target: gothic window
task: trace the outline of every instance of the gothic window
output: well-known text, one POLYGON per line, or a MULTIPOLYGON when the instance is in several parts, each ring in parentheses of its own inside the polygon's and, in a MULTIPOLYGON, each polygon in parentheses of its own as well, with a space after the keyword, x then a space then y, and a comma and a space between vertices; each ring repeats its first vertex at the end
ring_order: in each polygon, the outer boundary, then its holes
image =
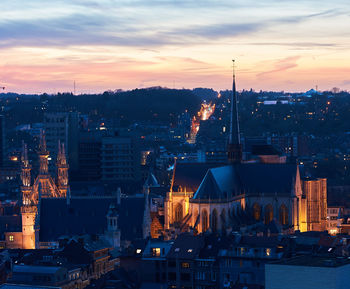
POLYGON ((211 226, 212 232, 216 232, 218 228, 218 215, 216 210, 215 208, 212 212, 211 221, 211 226))
POLYGON ((177 222, 177 223, 182 221, 183 217, 183 211, 182 206, 180 203, 176 205, 175 210, 175 220, 173 221, 177 222))
POLYGON ((273 219, 273 208, 271 204, 265 206, 265 215, 264 213, 265 220, 265 224, 269 224, 273 219))
POLYGON ((206 210, 203 210, 202 213, 202 232, 204 232, 208 230, 208 214, 206 210))
POLYGON ((279 220, 281 225, 287 225, 288 223, 288 211, 287 207, 283 204, 280 206, 279 213, 279 220))
POLYGON ((259 204, 255 203, 253 206, 253 218, 257 221, 259 221, 261 217, 261 209, 259 204))
POLYGON ((224 208, 221 213, 222 229, 221 227, 222 231, 225 231, 226 227, 226 222, 227 218, 226 217, 226 212, 224 208))
POLYGON ((193 223, 194 222, 193 224, 194 226, 197 221, 198 216, 199 214, 197 209, 196 209, 193 216, 194 216, 194 217, 193 221, 194 219, 193 223))

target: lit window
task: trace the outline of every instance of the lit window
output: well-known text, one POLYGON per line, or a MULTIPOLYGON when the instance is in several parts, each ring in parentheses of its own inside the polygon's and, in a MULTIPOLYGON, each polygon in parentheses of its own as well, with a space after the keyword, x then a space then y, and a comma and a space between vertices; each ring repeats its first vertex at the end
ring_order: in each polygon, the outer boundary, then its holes
POLYGON ((268 248, 266 250, 266 256, 270 256, 271 254, 271 250, 272 249, 268 248))
POLYGON ((140 254, 141 253, 141 249, 137 249, 136 252, 138 254, 140 254))
POLYGON ((187 253, 188 251, 190 254, 193 250, 192 249, 188 249, 187 253))
POLYGON ((190 268, 190 264, 186 262, 183 262, 182 264, 182 268, 190 268))
POLYGON ((12 242, 14 241, 14 236, 12 235, 9 236, 9 241, 12 242))
POLYGON ((160 255, 160 248, 152 248, 152 252, 153 256, 159 257, 160 255))

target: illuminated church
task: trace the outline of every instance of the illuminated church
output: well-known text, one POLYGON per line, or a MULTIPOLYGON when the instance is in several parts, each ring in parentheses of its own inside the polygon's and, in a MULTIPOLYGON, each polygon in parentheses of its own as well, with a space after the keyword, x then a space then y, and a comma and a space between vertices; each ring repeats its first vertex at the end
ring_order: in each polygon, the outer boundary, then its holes
POLYGON ((5 232, 6 240, 8 239, 10 246, 28 249, 38 248, 40 224, 40 204, 43 198, 56 198, 65 199, 70 192, 70 189, 68 183, 68 171, 69 167, 66 158, 64 143, 58 143, 58 152, 56 165, 57 171, 57 179, 56 183, 49 173, 48 168, 48 163, 49 153, 46 148, 45 134, 41 134, 38 154, 39 162, 39 173, 31 184, 31 166, 28 159, 28 154, 27 145, 23 143, 22 153, 21 182, 21 188, 20 186, 22 203, 21 210, 21 220, 19 220, 19 224, 21 224, 21 230, 17 230, 14 232, 5 232))
POLYGON ((33 249, 58 248, 60 240, 77 236, 90 235, 105 241, 113 248, 119 248, 128 245, 132 240, 145 239, 150 235, 150 222, 148 187, 144 188, 144 194, 132 196, 122 196, 120 188, 108 195, 102 191, 90 196, 71 196, 68 180, 68 172, 69 166, 67 162, 64 144, 58 143, 58 152, 56 164, 57 173, 56 180, 49 174, 48 167, 49 153, 46 148, 45 135, 42 133, 38 152, 39 162, 39 172, 33 182, 31 176, 31 166, 28 159, 27 145, 23 144, 21 175, 21 190, 20 213, 7 214, 1 203, 0 210, 0 233, 3 240, 0 240, 0 247, 12 249, 33 249))
POLYGON ((242 146, 240 142, 235 75, 233 73, 233 87, 231 99, 231 113, 228 149, 228 163, 224 165, 217 165, 202 163, 179 163, 175 162, 170 190, 167 194, 164 205, 165 225, 165 231, 174 233, 192 230, 198 233, 207 232, 238 231, 244 229, 253 229, 259 226, 269 227, 273 225, 282 232, 290 233, 297 230, 304 231, 321 231, 326 230, 327 207, 327 198, 326 179, 309 180, 304 182, 301 178, 298 165, 286 163, 284 159, 274 155, 267 155, 261 156, 260 161, 246 162, 242 161, 242 146))

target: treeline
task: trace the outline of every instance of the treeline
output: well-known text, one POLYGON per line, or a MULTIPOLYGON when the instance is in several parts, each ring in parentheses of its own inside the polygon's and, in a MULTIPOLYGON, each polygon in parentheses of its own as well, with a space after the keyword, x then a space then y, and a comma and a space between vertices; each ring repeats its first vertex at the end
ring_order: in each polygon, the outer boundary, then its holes
MULTIPOLYGON (((24 123, 30 123, 42 120, 43 113, 47 111, 78 111, 83 114, 87 114, 92 118, 107 118, 105 119, 119 118, 128 123, 136 121, 149 121, 149 120, 169 123, 175 121, 178 115, 186 111, 193 115, 199 110, 203 99, 200 93, 185 89, 179 90, 163 88, 154 88, 150 89, 137 89, 129 91, 115 92, 108 91, 101 94, 90 94, 74 95, 70 93, 59 93, 56 95, 50 95, 44 94, 37 97, 27 97, 22 96, 18 98, 4 99, 0 100, 6 108, 6 114, 15 124, 24 123)), ((208 98, 208 93, 204 96, 208 98)))

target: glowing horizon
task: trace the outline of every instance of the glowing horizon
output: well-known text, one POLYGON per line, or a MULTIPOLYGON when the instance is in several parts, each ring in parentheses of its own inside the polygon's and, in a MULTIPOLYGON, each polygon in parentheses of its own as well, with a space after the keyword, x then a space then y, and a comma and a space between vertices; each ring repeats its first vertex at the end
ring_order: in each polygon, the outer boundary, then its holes
POLYGON ((0 16, 0 86, 6 86, 6 92, 29 93, 52 93, 72 91, 75 80, 77 93, 93 93, 119 89, 130 89, 154 86, 174 88, 186 88, 205 87, 220 90, 231 89, 231 59, 235 58, 237 62, 237 85, 239 90, 246 89, 300 92, 317 86, 321 90, 328 90, 334 87, 350 91, 350 64, 349 53, 350 9, 345 1, 339 0, 334 3, 320 3, 314 0, 284 1, 264 0, 257 2, 249 0, 221 1, 202 0, 199 6, 195 0, 152 0, 148 1, 132 0, 61 0, 43 1, 3 0, 0 16))

